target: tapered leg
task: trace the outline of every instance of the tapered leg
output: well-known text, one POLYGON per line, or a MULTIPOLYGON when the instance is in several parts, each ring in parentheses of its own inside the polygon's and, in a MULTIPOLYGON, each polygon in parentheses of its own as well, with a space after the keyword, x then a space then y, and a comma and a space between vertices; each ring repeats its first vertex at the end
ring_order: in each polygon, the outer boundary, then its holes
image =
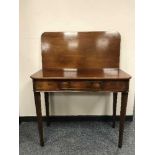
POLYGON ((43 133, 43 127, 42 118, 41 105, 40 92, 34 92, 35 103, 37 116, 38 127, 40 140, 40 145, 43 146, 44 146, 43 133))
POLYGON ((113 122, 112 127, 115 128, 116 114, 117 100, 117 92, 114 92, 113 95, 113 122))
POLYGON ((46 121, 48 127, 50 125, 49 118, 49 93, 47 92, 44 93, 45 100, 46 114, 46 121))
POLYGON ((123 139, 124 125, 125 120, 126 110, 127 104, 128 92, 123 92, 121 98, 121 108, 120 117, 120 121, 119 136, 119 140, 118 147, 121 148, 122 146, 123 139))

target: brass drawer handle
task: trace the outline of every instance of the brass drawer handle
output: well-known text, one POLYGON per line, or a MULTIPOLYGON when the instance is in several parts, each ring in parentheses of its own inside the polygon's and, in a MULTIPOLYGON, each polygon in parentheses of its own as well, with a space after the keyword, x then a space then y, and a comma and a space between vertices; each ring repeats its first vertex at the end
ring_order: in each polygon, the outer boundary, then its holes
POLYGON ((52 83, 48 83, 47 82, 48 86, 52 86, 54 84, 52 83))
POLYGON ((103 86, 103 81, 88 81, 89 87, 100 88, 104 87, 103 86))
POLYGON ((66 81, 60 83, 60 88, 63 89, 68 89, 70 86, 70 82, 66 81))

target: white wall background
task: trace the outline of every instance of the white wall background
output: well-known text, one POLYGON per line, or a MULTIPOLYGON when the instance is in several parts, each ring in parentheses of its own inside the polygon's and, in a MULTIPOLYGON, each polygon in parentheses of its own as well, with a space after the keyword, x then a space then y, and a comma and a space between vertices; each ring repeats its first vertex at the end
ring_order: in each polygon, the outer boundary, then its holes
MULTIPOLYGON (((132 75, 132 79, 130 83, 130 90, 129 94, 127 111, 127 115, 133 115, 134 95, 134 0, 20 0, 20 52, 19 50, 20 58, 20 103, 19 107, 20 109, 20 116, 31 116, 35 115, 35 106, 33 97, 32 84, 30 77, 31 74, 41 69, 41 60, 40 37, 43 32, 48 31, 115 31, 119 31, 122 37, 121 46, 120 68, 132 75)), ((86 93, 84 94, 80 93, 76 94, 72 93, 63 93, 61 94, 55 94, 52 101, 50 109, 50 113, 53 115, 112 115, 112 94, 108 93, 86 93)), ((42 97, 42 104, 43 116, 45 113, 45 109, 43 95, 42 97)), ((120 108, 120 93, 118 99, 118 103, 117 114, 119 114, 120 108)))

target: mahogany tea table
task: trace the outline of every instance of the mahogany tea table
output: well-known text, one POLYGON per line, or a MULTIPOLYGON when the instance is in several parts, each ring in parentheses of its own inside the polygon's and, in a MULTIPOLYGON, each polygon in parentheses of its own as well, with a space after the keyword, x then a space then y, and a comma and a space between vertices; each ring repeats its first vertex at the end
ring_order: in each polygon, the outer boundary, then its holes
POLYGON ((129 81, 131 76, 119 68, 120 50, 120 34, 116 32, 96 31, 98 32, 46 32, 42 34, 41 39, 42 61, 42 69, 32 75, 31 76, 33 83, 33 87, 36 110, 38 125, 39 134, 40 140, 40 145, 44 147, 43 131, 42 116, 41 105, 40 92, 44 92, 45 98, 46 115, 47 121, 47 125, 49 125, 49 93, 60 92, 85 92, 89 91, 94 92, 113 92, 113 127, 115 127, 116 110, 117 102, 117 96, 118 92, 121 92, 121 104, 120 117, 119 136, 118 147, 122 148, 123 135, 125 118, 126 112, 127 102, 129 87, 129 81))

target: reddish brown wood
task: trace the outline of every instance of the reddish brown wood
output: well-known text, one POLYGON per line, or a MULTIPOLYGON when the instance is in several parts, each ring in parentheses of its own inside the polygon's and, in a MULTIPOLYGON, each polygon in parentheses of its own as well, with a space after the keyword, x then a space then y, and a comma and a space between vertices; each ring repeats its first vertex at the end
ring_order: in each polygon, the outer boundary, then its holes
POLYGON ((44 143, 43 138, 42 116, 41 112, 40 95, 40 91, 45 91, 45 99, 46 109, 47 125, 49 122, 49 107, 48 92, 63 91, 105 91, 114 92, 113 105, 113 127, 115 126, 116 108, 117 92, 122 92, 121 115, 119 134, 119 147, 121 147, 123 138, 124 123, 126 110, 127 99, 129 87, 129 81, 131 76, 120 69, 119 68, 120 42, 120 33, 100 32, 48 32, 44 32, 41 38, 42 56, 42 69, 31 76, 33 80, 33 86, 35 98, 36 109, 38 121, 38 126, 40 139, 40 143, 43 147, 44 143))
POLYGON ((102 91, 106 91, 119 92, 128 91, 129 87, 129 80, 50 80, 44 79, 42 80, 35 80, 34 83, 34 90, 37 91, 60 91, 64 90, 81 91, 97 91, 95 90, 102 91))
POLYGON ((40 92, 34 92, 34 96, 36 108, 37 119, 38 123, 38 127, 40 140, 40 145, 43 146, 44 146, 43 133, 43 128, 42 119, 41 104, 40 96, 40 92))
POLYGON ((122 70, 117 68, 112 68, 88 69, 79 69, 78 67, 77 71, 66 71, 62 69, 56 69, 48 71, 47 70, 45 71, 41 70, 37 72, 32 75, 31 76, 32 79, 61 79, 59 80, 68 79, 77 79, 97 80, 108 80, 106 79, 115 80, 119 80, 117 79, 123 80, 130 79, 131 77, 131 76, 122 70))
POLYGON ((119 136, 119 140, 118 147, 121 148, 122 147, 123 137, 124 125, 126 113, 127 102, 128 96, 128 92, 122 92, 121 101, 121 108, 120 117, 120 121, 119 136))
POLYGON ((58 69, 59 68, 91 68, 119 68, 120 43, 120 34, 116 32, 117 33, 103 32, 46 32, 44 33, 43 33, 41 38, 42 50, 42 64, 43 70, 48 70, 54 68, 58 69))
POLYGON ((112 127, 115 128, 116 114, 117 100, 117 92, 114 92, 113 95, 113 123, 112 127))
POLYGON ((49 93, 47 92, 44 93, 45 102, 46 116, 46 123, 48 127, 50 125, 49 118, 49 93))

